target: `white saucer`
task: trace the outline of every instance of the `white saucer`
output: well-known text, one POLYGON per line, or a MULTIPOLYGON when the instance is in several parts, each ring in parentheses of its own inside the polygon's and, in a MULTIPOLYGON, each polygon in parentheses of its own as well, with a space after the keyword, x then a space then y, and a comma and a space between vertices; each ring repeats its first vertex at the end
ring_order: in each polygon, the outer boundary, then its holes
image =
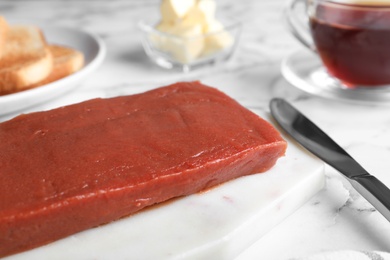
POLYGON ((43 103, 61 95, 70 90, 78 86, 79 81, 99 66, 105 57, 106 50, 103 41, 98 37, 90 33, 73 28, 39 25, 43 32, 48 43, 58 44, 74 48, 80 51, 84 54, 85 64, 81 70, 71 75, 40 87, 8 95, 0 96, 0 115, 4 115, 19 111, 37 104, 43 103))
POLYGON ((390 86, 386 86, 366 88, 362 87, 361 88, 351 89, 344 86, 338 81, 328 75, 319 58, 316 54, 309 50, 304 49, 294 53, 288 57, 282 62, 281 71, 286 80, 294 86, 310 94, 327 98, 344 101, 364 103, 379 103, 383 104, 388 103, 390 106, 390 86))

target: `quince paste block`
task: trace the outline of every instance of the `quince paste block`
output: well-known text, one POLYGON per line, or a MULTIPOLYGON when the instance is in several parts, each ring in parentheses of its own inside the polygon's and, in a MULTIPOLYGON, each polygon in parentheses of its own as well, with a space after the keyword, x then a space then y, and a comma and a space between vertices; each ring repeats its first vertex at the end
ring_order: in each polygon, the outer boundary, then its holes
POLYGON ((104 99, 95 99, 53 110, 22 115, 0 124, 0 256, 16 253, 45 244, 81 231, 107 223, 132 214, 146 207, 172 198, 195 193, 241 176, 268 171, 285 152, 287 144, 273 126, 220 91, 197 82, 188 82, 170 85, 140 94, 104 99))

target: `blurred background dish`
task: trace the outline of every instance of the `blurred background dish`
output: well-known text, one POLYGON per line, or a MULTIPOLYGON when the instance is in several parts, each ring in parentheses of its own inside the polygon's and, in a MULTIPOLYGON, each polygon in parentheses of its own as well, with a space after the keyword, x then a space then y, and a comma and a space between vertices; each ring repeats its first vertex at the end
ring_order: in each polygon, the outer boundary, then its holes
POLYGON ((97 68, 101 63, 105 57, 106 49, 102 40, 95 35, 88 32, 72 28, 53 26, 39 25, 43 32, 48 43, 67 46, 78 50, 84 54, 85 63, 83 68, 77 72, 66 77, 45 85, 39 87, 8 95, 0 96, 0 115, 4 115, 24 109, 40 103, 48 101, 78 86, 78 82, 88 74, 97 68))
POLYGON ((167 69, 178 68, 185 72, 208 65, 212 65, 224 62, 231 56, 236 47, 242 26, 231 17, 220 18, 217 14, 217 2, 213 0, 189 0, 185 1, 169 0, 161 0, 159 7, 159 22, 154 21, 150 22, 141 21, 139 25, 143 33, 143 46, 146 53, 157 65, 167 69))
POLYGON ((311 51, 306 49, 302 49, 290 55, 282 62, 281 69, 283 75, 287 81, 297 88, 313 95, 336 100, 360 103, 389 103, 390 99, 390 86, 374 88, 374 87, 367 88, 361 87, 354 89, 343 86, 341 82, 332 77, 328 74, 326 69, 322 64, 320 58, 316 54, 311 51))
MULTIPOLYGON (((225 62, 231 57, 238 43, 241 31, 241 24, 238 22, 234 22, 230 19, 221 19, 221 23, 224 26, 212 32, 199 35, 190 36, 186 35, 178 35, 163 31, 158 29, 159 25, 155 22, 147 21, 140 21, 139 26, 143 33, 142 38, 142 44, 147 55, 153 62, 161 67, 168 69, 178 69, 187 72, 196 69, 225 62)), ((221 27, 217 25, 216 27, 221 27)))

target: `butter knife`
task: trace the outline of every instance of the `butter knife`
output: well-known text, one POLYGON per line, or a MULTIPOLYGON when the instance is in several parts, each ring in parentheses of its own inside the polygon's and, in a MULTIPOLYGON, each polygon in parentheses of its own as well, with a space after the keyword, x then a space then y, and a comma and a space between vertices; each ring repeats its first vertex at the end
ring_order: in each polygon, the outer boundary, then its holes
POLYGON ((371 175, 360 165, 340 146, 318 127, 300 112, 285 100, 280 98, 273 98, 270 103, 270 109, 273 117, 281 127, 299 143, 304 147, 326 163, 331 166, 344 175, 356 190, 369 202, 390 222, 390 190, 379 180, 375 177, 371 175))

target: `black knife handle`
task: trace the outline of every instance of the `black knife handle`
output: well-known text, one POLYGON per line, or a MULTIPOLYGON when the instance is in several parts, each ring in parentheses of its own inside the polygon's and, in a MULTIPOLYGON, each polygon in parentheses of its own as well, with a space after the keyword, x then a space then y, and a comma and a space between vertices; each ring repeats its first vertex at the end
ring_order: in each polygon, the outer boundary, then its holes
POLYGON ((378 210, 386 219, 390 221, 390 189, 385 186, 382 182, 375 177, 371 175, 367 174, 367 175, 358 176, 351 178, 351 182, 352 186, 378 210))

